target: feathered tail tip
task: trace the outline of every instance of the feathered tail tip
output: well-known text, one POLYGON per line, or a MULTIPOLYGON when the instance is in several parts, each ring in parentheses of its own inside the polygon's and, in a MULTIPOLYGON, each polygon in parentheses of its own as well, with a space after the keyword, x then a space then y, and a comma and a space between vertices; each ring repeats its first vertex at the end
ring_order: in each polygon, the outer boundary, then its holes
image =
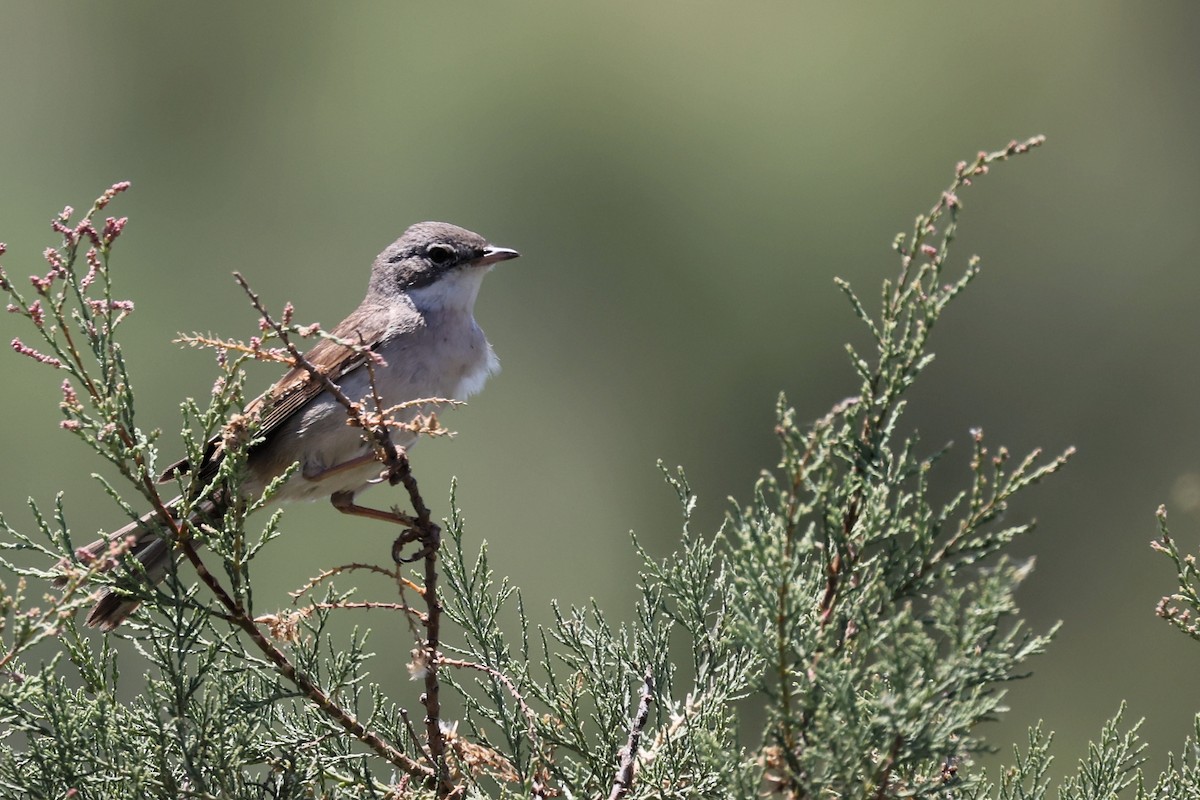
POLYGON ((86 617, 85 624, 89 627, 93 627, 107 633, 114 630, 140 605, 140 601, 119 596, 116 592, 110 589, 105 589, 99 594, 99 598, 86 617))
MULTIPOLYGON (((97 602, 90 611, 85 621, 87 626, 110 632, 120 625, 140 604, 140 600, 121 595, 109 587, 100 591, 97 602)), ((164 579, 168 570, 170 558, 170 549, 165 541, 151 531, 140 530, 138 540, 129 551, 141 564, 150 585, 156 585, 164 579)))
MULTIPOLYGON (((162 581, 166 575, 170 564, 170 549, 166 541, 159 537, 148 525, 154 516, 153 512, 129 524, 107 537, 95 541, 80 549, 81 558, 90 562, 103 558, 110 552, 119 553, 128 547, 127 552, 139 561, 145 573, 145 580, 152 586, 162 581), (133 542, 125 544, 131 537, 133 542)), ((114 630, 140 605, 140 600, 122 595, 113 589, 106 587, 98 592, 97 601, 85 619, 85 625, 107 632, 114 630)), ((105 572, 117 569, 121 559, 114 557, 100 567, 105 572)), ((66 566, 65 561, 58 563, 60 567, 66 566)), ((60 578, 56 584, 61 586, 63 582, 60 578)))

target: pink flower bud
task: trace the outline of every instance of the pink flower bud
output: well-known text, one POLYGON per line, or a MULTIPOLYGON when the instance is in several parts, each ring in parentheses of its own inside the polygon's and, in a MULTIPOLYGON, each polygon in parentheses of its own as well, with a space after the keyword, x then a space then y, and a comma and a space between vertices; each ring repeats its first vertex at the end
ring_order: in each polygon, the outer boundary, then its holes
POLYGON ((91 241, 94 246, 98 246, 101 244, 99 235, 96 231, 90 219, 85 219, 79 223, 75 230, 76 239, 78 240, 85 236, 91 241))
POLYGON ((101 235, 102 241, 106 244, 110 244, 120 235, 128 221, 127 217, 118 218, 108 217, 101 235))
POLYGON ((56 358, 42 353, 26 345, 18 338, 13 338, 10 345, 15 352, 24 355, 42 363, 55 367, 62 367, 62 362, 56 358))
POLYGON ((63 399, 62 403, 64 406, 79 407, 80 405, 77 394, 72 385, 68 379, 64 379, 61 386, 61 390, 63 395, 63 399))
POLYGON ((51 268, 51 275, 60 274, 65 274, 62 259, 60 254, 55 248, 48 248, 43 252, 43 256, 51 268))
POLYGON ((88 265, 88 271, 81 280, 80 285, 81 289, 87 289, 94 281, 101 267, 98 252, 94 246, 87 251, 86 257, 86 261, 88 265))
POLYGON ((103 209, 116 195, 129 189, 132 184, 128 181, 122 181, 114 184, 99 197, 95 203, 96 209, 103 209))

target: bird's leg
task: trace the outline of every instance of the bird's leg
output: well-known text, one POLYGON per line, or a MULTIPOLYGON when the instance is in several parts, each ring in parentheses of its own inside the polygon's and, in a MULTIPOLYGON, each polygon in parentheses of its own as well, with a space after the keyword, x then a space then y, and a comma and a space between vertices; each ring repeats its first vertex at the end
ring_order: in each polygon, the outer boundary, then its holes
MULTIPOLYGON (((410 563, 421 559, 438 549, 440 541, 440 527, 429 522, 422 524, 420 519, 407 515, 395 508, 388 510, 376 509, 359 505, 354 502, 354 491, 333 492, 330 496, 331 505, 342 513, 403 525, 406 529, 393 543, 393 558, 396 563, 410 563), (403 546, 420 541, 424 546, 414 555, 408 558, 402 555, 403 546)), ((404 482, 406 475, 411 477, 408 467, 407 454, 403 448, 391 444, 383 461, 383 470, 379 480, 387 480, 392 486, 404 482)), ((306 480, 318 481, 343 471, 380 458, 376 453, 368 453, 334 466, 313 472, 301 472, 306 480)))
MULTIPOLYGON (((342 491, 331 494, 330 499, 333 506, 342 513, 403 525, 406 529, 393 543, 393 559, 398 564, 409 563, 424 558, 431 547, 436 549, 436 543, 428 544, 413 557, 404 557, 402 553, 403 547, 412 542, 423 540, 427 535, 418 525, 418 520, 396 509, 384 510, 361 506, 354 502, 354 493, 350 491, 342 491)), ((432 526, 436 531, 441 532, 436 526, 432 526)))
POLYGON ((330 500, 335 509, 346 514, 355 515, 411 527, 416 524, 416 519, 395 509, 389 510, 376 509, 359 505, 354 502, 354 491, 340 491, 331 494, 330 500))
MULTIPOLYGON (((339 511, 346 514, 365 517, 404 526, 406 530, 396 541, 393 554, 399 563, 403 563, 398 554, 403 545, 423 539, 423 535, 419 531, 419 520, 394 508, 385 510, 361 506, 354 502, 355 491, 343 490, 330 494, 331 504, 339 511)), ((301 472, 304 478, 311 481, 319 481, 342 472, 380 459, 378 453, 370 452, 328 468, 301 472)), ((383 461, 383 470, 379 480, 387 480, 393 485, 400 483, 403 471, 407 466, 406 455, 402 449, 393 445, 383 461)))

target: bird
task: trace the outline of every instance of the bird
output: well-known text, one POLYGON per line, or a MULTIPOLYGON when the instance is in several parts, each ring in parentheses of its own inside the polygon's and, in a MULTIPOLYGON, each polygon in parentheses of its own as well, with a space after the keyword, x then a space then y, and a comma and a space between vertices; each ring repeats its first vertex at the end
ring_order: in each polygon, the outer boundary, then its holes
MULTIPOLYGON (((303 356, 352 402, 371 403, 377 394, 384 409, 420 399, 464 400, 480 391, 500 366, 494 350, 474 318, 474 306, 484 275, 498 263, 518 257, 518 251, 494 245, 480 235, 446 222, 423 222, 411 226, 374 260, 365 297, 357 308, 303 356)), ((240 490, 245 497, 255 498, 296 463, 300 466, 272 497, 277 501, 327 499, 344 514, 387 515, 356 504, 355 495, 380 479, 382 464, 360 429, 348 425, 345 405, 304 364, 297 364, 243 410, 247 418, 257 417, 253 442, 246 455, 246 479, 240 490)), ((166 577, 173 557, 171 543, 159 533, 162 511, 155 510, 75 552, 78 559, 90 563, 108 553, 114 542, 131 542, 128 552, 141 563, 145 580, 155 585, 166 577)), ((102 588, 84 623, 107 632, 115 629, 139 606, 140 599, 111 587, 102 588)), ((159 481, 192 471, 194 487, 210 486, 226 453, 221 434, 210 439, 198 464, 180 461, 167 468, 159 481)), ((192 523, 220 518, 229 502, 219 489, 192 505, 192 523)), ((411 447, 418 434, 394 427, 391 441, 399 447, 411 447)), ((421 412, 420 407, 394 411, 392 418, 408 422, 421 412)), ((172 515, 184 502, 180 496, 164 506, 172 515)))

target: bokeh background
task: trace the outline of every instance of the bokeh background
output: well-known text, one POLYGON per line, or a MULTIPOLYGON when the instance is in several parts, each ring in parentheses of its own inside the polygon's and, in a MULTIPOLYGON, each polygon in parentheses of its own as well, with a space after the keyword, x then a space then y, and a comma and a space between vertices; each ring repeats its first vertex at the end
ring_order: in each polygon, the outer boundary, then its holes
MULTIPOLYGON (((1068 471, 1025 496, 1010 518, 1037 517, 1041 527, 1020 549, 1038 562, 1019 598, 1035 629, 1065 622, 1056 644, 1010 692, 1012 711, 989 732, 1005 750, 1040 718, 1055 731, 1061 773, 1124 697, 1153 747, 1153 767, 1190 732, 1199 648, 1153 617, 1154 602, 1173 585, 1169 564, 1149 550, 1157 504, 1170 503, 1174 532, 1191 548, 1200 538, 1199 314, 1200 8, 1190 3, 648 3, 562 4, 75 3, 17 0, 0 9, 0 235, 11 274, 41 273, 49 219, 67 202, 80 209, 116 179, 134 182, 111 212, 131 217, 115 261, 119 290, 139 306, 124 332, 145 426, 165 429, 164 448, 177 448, 178 400, 207 393, 214 375, 210 356, 170 344, 178 330, 251 336, 256 319, 229 276, 237 268, 277 307, 290 298, 303 318, 333 324, 360 300, 371 258, 412 221, 443 218, 474 229, 525 254, 489 276, 477 311, 505 366, 483 395, 447 420, 458 438, 423 444, 413 456, 424 489, 442 514, 453 475, 473 540, 489 540, 493 567, 524 588, 527 604, 544 621, 549 598, 631 611, 636 566, 629 530, 658 555, 669 553, 679 530, 678 509, 655 464, 684 465, 701 499, 699 527, 715 530, 731 496, 745 500, 760 469, 774 465, 773 404, 782 390, 809 420, 855 389, 842 344, 860 333, 832 278, 846 277, 867 297, 897 265, 888 245, 949 181, 955 161, 1038 132, 1050 137, 1045 148, 999 168, 968 193, 958 257, 981 253, 985 272, 934 333, 938 359, 913 394, 909 422, 932 448, 952 438, 960 444, 938 473, 948 488, 966 480, 967 430, 975 425, 1014 450, 1080 448, 1068 471)), ((99 464, 57 425, 58 376, 10 353, 2 362, 0 506, 14 523, 28 525, 27 495, 47 503, 61 487, 79 540, 121 519, 89 475, 99 464)), ((322 504, 292 509, 257 600, 278 596, 323 565, 375 557, 390 534, 348 521, 322 504)), ((18 318, 0 317, 3 341, 23 331, 18 318)))

